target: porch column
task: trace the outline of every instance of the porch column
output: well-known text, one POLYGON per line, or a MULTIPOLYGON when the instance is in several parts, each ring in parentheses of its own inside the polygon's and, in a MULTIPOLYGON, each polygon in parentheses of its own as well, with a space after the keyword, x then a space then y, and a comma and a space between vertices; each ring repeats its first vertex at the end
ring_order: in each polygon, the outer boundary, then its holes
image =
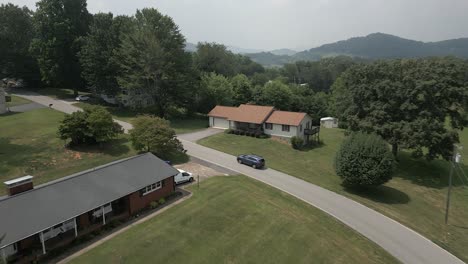
POLYGON ((78 235, 77 226, 76 220, 76 216, 74 219, 74 225, 75 233, 75 237, 79 236, 78 235))
POLYGON ((46 252, 45 243, 44 241, 43 232, 40 233, 40 238, 42 246, 43 253, 45 256, 46 252))
POLYGON ((3 263, 7 263, 7 260, 5 252, 5 248, 2 248, 1 251, 2 255, 3 263))
POLYGON ((107 224, 106 223, 105 219, 105 215, 104 206, 102 206, 102 210, 103 220, 103 225, 107 224))

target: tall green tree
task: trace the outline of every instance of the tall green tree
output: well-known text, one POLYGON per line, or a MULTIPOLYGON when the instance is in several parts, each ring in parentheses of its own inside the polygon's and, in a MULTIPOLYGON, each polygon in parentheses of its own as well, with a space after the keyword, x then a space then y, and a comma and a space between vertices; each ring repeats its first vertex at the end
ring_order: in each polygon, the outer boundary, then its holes
POLYGON ((414 150, 414 155, 419 156, 425 155, 427 159, 433 159, 439 156, 447 159, 451 157, 453 144, 459 141, 457 129, 462 129, 466 124, 466 113, 465 108, 468 97, 468 84, 466 80, 467 68, 463 61, 453 58, 432 58, 428 59, 408 59, 389 61, 382 61, 350 68, 348 72, 342 76, 345 88, 343 96, 349 98, 350 102, 344 110, 350 129, 356 131, 374 132, 383 137, 392 147, 392 151, 395 157, 400 147, 414 150))
POLYGON ((79 58, 82 70, 82 76, 85 80, 88 86, 91 87, 92 92, 96 94, 117 95, 119 91, 119 86, 117 81, 117 77, 119 68, 117 61, 113 59, 113 55, 121 45, 121 37, 124 33, 128 33, 131 28, 132 18, 124 16, 114 17, 112 13, 98 13, 93 16, 93 20, 90 26, 89 34, 82 38, 82 46, 79 54, 79 58))
POLYGON ((212 72, 226 76, 231 76, 235 75, 236 70, 235 59, 235 55, 230 51, 224 45, 215 43, 198 43, 197 47, 197 51, 194 55, 194 63, 196 67, 199 71, 208 73, 212 72))
POLYGON ((32 12, 26 7, 20 7, 9 3, 0 5, 0 77, 3 78, 3 76, 21 78, 31 82, 39 81, 38 70, 36 62, 29 53, 29 49, 32 39, 34 36, 34 30, 32 20, 32 12))
POLYGON ((293 94, 289 86, 278 80, 270 81, 263 86, 260 90, 257 90, 255 98, 255 102, 260 105, 266 105, 273 106, 280 110, 290 110, 292 105, 292 100, 293 94))
POLYGON ((127 89, 144 89, 153 99, 159 115, 166 117, 168 108, 172 106, 178 106, 187 107, 193 98, 194 74, 192 67, 191 55, 184 51, 185 43, 185 38, 180 32, 177 26, 169 16, 163 15, 156 9, 146 8, 141 10, 137 10, 135 17, 135 22, 131 30, 127 33, 123 35, 122 44, 115 54, 115 60, 118 62, 120 70, 117 80, 120 86, 127 89))
POLYGON ((251 81, 249 80, 247 76, 243 74, 240 74, 235 76, 230 80, 233 90, 233 103, 236 105, 244 104, 249 102, 252 101, 253 97, 253 89, 251 81))
POLYGON ((41 74, 42 79, 47 85, 72 87, 77 95, 77 88, 82 87, 84 83, 81 77, 81 69, 79 63, 77 54, 81 49, 80 37, 84 36, 88 32, 89 26, 92 16, 88 13, 86 0, 42 0, 36 3, 37 9, 34 15, 34 24, 36 28, 36 38, 32 41, 31 50, 37 60, 41 74))
POLYGON ((214 106, 219 105, 223 105, 228 106, 233 105, 234 101, 234 92, 231 84, 227 78, 222 75, 219 75, 213 72, 211 73, 202 75, 200 87, 200 94, 201 98, 199 103, 200 107, 200 111, 205 113, 211 110, 214 106))

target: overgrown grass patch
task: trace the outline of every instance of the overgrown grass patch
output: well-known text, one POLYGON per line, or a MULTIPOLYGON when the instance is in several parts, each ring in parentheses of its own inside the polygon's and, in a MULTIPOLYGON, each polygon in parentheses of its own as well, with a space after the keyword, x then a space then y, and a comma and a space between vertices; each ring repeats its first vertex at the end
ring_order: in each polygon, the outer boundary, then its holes
MULTIPOLYGON (((64 142, 58 138, 57 131, 60 121, 65 117, 63 113, 47 108, 21 113, 15 113, 0 116, 0 182, 15 178, 29 174, 35 176, 34 181, 35 185, 43 183, 80 171, 104 164, 119 159, 136 154, 131 145, 127 134, 101 146, 86 146, 70 149, 64 147, 64 142)), ((3 186, 0 189, 0 194, 4 194, 5 190, 3 186)))

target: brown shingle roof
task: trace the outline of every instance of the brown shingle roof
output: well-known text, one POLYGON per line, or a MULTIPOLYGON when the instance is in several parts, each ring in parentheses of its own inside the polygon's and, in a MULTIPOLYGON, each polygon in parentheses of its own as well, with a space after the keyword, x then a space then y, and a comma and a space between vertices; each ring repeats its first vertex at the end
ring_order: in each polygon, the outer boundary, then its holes
POLYGON ((265 122, 270 123, 286 125, 299 126, 300 122, 303 120, 306 115, 306 113, 296 112, 278 111, 274 111, 270 116, 265 122))
POLYGON ((222 106, 216 105, 208 114, 208 116, 217 117, 228 118, 233 112, 237 111, 238 108, 236 107, 222 106))
POLYGON ((272 106, 264 106, 250 105, 242 104, 234 111, 228 116, 228 120, 240 122, 245 122, 249 123, 262 124, 270 115, 274 109, 272 106))

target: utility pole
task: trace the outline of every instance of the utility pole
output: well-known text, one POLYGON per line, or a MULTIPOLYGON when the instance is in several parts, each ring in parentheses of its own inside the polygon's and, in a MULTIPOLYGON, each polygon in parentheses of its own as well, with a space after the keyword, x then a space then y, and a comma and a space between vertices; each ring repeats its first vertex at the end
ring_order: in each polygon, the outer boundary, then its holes
POLYGON ((448 220, 450 203, 451 193, 452 185, 452 181, 455 164, 460 162, 461 156, 458 152, 459 149, 462 149, 462 147, 455 144, 454 143, 453 150, 453 155, 449 163, 450 163, 449 185, 448 188, 446 205, 445 220, 445 224, 448 224, 448 220))

